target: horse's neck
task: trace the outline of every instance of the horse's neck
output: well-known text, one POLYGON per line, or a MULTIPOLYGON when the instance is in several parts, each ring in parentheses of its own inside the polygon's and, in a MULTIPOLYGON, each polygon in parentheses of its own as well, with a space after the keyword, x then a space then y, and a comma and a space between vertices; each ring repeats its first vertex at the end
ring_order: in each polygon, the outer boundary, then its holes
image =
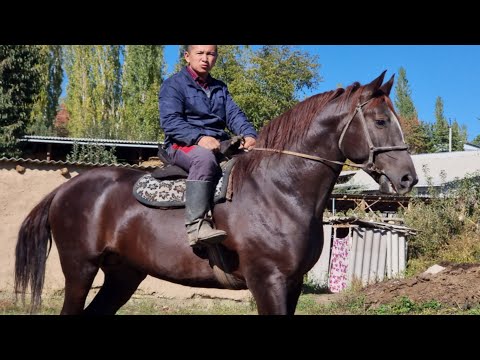
POLYGON ((338 142, 342 128, 341 128, 339 119, 322 120, 321 128, 312 130, 308 134, 302 144, 298 146, 296 151, 326 159, 326 161, 304 160, 304 166, 298 169, 298 175, 306 181, 302 184, 304 194, 309 194, 313 201, 316 215, 321 217, 326 204, 341 171, 342 166, 336 163, 330 162, 328 160, 334 161, 342 163, 346 160, 343 154, 338 147, 338 142))
MULTIPOLYGON (((269 174, 266 178, 270 180, 276 190, 276 196, 285 198, 286 203, 291 200, 292 195, 299 199, 298 204, 303 210, 302 213, 307 213, 311 214, 317 218, 322 218, 324 208, 341 170, 341 165, 325 163, 286 154, 282 154, 277 157, 278 161, 275 165, 271 162, 265 163, 265 169, 267 169, 269 174), (271 171, 272 168, 281 169, 281 171, 271 171)), ((312 152, 299 148, 294 151, 301 151, 306 154, 312 154, 312 152)), ((259 177, 264 179, 264 176, 259 177)))

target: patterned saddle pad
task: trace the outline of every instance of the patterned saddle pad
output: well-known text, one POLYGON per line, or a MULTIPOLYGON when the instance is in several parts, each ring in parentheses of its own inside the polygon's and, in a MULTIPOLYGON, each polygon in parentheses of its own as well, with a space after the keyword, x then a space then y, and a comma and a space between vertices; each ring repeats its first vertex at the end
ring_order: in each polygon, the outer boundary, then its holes
MULTIPOLYGON (((138 179, 133 188, 133 195, 139 202, 150 207, 169 208, 177 208, 185 206, 185 199, 186 179, 164 180, 155 179, 151 174, 147 174, 138 179)), ((234 164, 234 158, 225 165, 222 176, 217 184, 214 196, 214 203, 218 203, 224 201, 228 198, 227 193, 230 174, 234 164)))

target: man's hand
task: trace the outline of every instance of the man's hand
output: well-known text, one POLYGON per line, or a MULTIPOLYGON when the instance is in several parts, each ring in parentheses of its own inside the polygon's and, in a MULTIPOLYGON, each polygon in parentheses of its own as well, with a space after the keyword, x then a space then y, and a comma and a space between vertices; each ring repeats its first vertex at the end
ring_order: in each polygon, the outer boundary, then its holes
POLYGON ((239 147, 244 149, 248 150, 246 151, 253 149, 256 143, 256 139, 252 137, 245 137, 244 139, 244 143, 239 147))
POLYGON ((216 139, 214 137, 208 136, 203 136, 198 143, 198 145, 207 149, 214 151, 214 152, 219 150, 220 148, 220 142, 216 139))

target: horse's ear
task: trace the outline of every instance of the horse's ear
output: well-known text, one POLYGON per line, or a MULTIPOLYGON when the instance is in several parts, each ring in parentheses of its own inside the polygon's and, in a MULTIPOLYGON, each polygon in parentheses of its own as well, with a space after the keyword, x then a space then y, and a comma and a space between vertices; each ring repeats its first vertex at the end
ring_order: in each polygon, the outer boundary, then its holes
POLYGON ((379 90, 383 92, 385 95, 389 96, 391 90, 393 85, 395 73, 388 81, 381 86, 379 90))
POLYGON ((373 97, 378 90, 382 84, 385 74, 387 70, 384 70, 380 75, 380 76, 375 79, 370 83, 366 85, 365 85, 360 98, 360 102, 362 103, 368 100, 373 97))

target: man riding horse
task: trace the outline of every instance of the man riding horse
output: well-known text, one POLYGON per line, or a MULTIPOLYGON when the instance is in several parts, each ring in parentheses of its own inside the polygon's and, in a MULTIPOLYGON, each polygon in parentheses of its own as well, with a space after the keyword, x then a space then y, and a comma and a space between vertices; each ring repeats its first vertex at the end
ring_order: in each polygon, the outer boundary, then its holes
POLYGON ((187 231, 189 244, 193 246, 201 243, 214 244, 222 242, 226 237, 225 231, 214 228, 212 218, 208 215, 216 184, 221 174, 217 156, 221 141, 229 138, 225 126, 237 135, 245 136, 242 148, 249 150, 255 146, 257 133, 242 111, 233 100, 225 83, 214 78, 209 74, 217 59, 217 45, 186 45, 184 57, 188 65, 165 81, 161 87, 159 96, 160 122, 165 134, 165 145, 174 165, 178 165, 189 173, 186 183, 185 205, 186 209, 185 223, 187 231))

